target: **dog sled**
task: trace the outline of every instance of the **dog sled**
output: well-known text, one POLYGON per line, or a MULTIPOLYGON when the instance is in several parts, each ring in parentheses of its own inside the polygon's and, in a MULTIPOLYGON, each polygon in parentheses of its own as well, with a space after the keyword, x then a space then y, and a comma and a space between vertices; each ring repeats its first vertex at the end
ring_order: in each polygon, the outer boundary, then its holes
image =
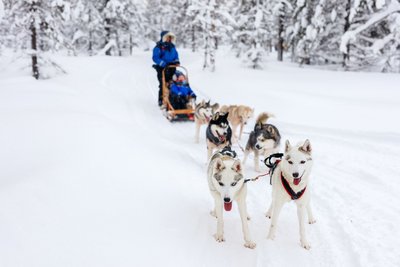
POLYGON ((174 95, 171 91, 172 91, 175 82, 174 80, 166 81, 166 77, 165 73, 166 69, 170 68, 174 68, 179 69, 179 71, 183 70, 184 74, 181 72, 186 79, 187 85, 189 87, 188 80, 188 73, 187 69, 181 66, 175 65, 168 65, 162 72, 162 109, 164 114, 168 120, 172 122, 177 121, 194 121, 194 115, 195 97, 174 95))

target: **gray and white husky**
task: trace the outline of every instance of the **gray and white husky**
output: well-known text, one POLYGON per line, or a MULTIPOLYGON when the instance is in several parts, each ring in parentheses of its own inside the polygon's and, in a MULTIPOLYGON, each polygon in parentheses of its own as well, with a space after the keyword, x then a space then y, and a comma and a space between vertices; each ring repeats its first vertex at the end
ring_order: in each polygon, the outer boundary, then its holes
POLYGON ((266 215, 267 217, 271 218, 271 223, 268 238, 274 240, 276 231, 278 218, 282 207, 285 203, 294 200, 297 206, 297 210, 300 232, 300 245, 306 249, 310 249, 310 245, 306 237, 305 226, 306 215, 307 213, 309 225, 316 222, 313 216, 310 204, 310 194, 309 182, 312 165, 312 151, 310 142, 308 139, 303 142, 292 147, 288 141, 286 141, 284 158, 282 160, 277 166, 272 176, 272 202, 266 215))
POLYGON ((223 227, 223 208, 226 211, 230 211, 232 207, 232 201, 236 200, 237 202, 242 224, 242 228, 245 242, 244 246, 253 249, 256 245, 251 239, 247 221, 248 219, 246 203, 247 189, 242 169, 241 162, 229 153, 230 149, 228 149, 228 153, 223 153, 227 150, 226 149, 216 152, 211 159, 208 166, 208 183, 211 195, 213 196, 215 203, 215 207, 211 214, 213 216, 217 218, 217 232, 214 236, 217 242, 221 242, 225 241, 223 227))
POLYGON ((204 99, 203 101, 197 104, 196 103, 195 109, 195 113, 194 113, 196 129, 195 134, 195 142, 199 144, 199 134, 201 126, 205 124, 208 124, 214 114, 219 107, 218 103, 211 105, 209 100, 207 103, 204 99))
POLYGON ((254 152, 254 165, 255 171, 260 172, 259 161, 259 155, 266 157, 273 153, 275 153, 280 143, 281 136, 278 130, 274 125, 266 123, 269 118, 274 116, 265 112, 260 114, 257 118, 254 130, 250 133, 248 141, 244 152, 243 165, 245 165, 248 155, 252 152, 254 152))

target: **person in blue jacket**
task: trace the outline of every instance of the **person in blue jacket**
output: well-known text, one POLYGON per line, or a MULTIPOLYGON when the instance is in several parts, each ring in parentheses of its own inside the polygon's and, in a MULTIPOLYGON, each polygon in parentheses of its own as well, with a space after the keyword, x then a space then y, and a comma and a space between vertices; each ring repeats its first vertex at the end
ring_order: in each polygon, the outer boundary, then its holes
POLYGON ((196 99, 196 95, 192 90, 190 87, 184 74, 178 71, 177 70, 175 74, 173 77, 173 81, 174 81, 170 87, 170 101, 172 106, 176 109, 186 109, 187 107, 188 102, 192 99, 196 99))
MULTIPOLYGON (((156 63, 152 66, 156 69, 157 73, 157 77, 159 82, 159 86, 158 105, 161 106, 162 104, 162 73, 166 66, 171 65, 178 65, 180 64, 179 60, 179 56, 177 51, 175 47, 175 43, 176 37, 172 32, 166 31, 162 31, 160 35, 161 38, 154 48, 152 58, 154 63, 156 63)), ((175 68, 167 68, 165 71, 165 78, 168 83, 171 79, 175 72, 175 68)))

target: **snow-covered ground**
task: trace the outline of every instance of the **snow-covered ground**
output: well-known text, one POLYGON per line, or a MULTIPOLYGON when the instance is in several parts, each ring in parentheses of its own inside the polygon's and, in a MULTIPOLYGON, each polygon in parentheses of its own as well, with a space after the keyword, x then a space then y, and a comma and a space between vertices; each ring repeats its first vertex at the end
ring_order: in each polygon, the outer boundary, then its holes
MULTIPOLYGON (((254 250, 244 248, 239 215, 236 208, 225 216, 225 243, 217 243, 212 236, 216 230, 216 220, 208 214, 213 204, 206 181, 206 147, 203 133, 200 144, 194 144, 194 123, 169 123, 162 115, 156 104, 157 82, 148 51, 127 58, 109 57, 63 57, 56 59, 70 74, 36 82, 29 75, 29 69, 21 70, 8 63, 8 57, 0 58, 0 267, 126 266, 400 266, 400 260, 400 193, 397 185, 400 174, 400 127, 397 121, 400 114, 400 74, 336 72, 304 68, 270 59, 264 70, 246 69, 227 52, 218 54, 216 73, 202 72, 202 57, 183 50, 180 62, 189 69, 191 85, 199 97, 225 104, 246 104, 254 107, 256 115, 264 111, 274 113, 276 117, 271 120, 280 130, 284 140, 289 139, 294 143, 309 137, 314 150, 314 167, 312 175, 312 203, 317 223, 306 227, 312 248, 308 251, 300 247, 296 209, 293 203, 284 207, 279 220, 276 240, 266 240, 269 223, 264 214, 271 199, 271 189, 267 178, 249 184, 248 207, 251 216, 250 231, 258 247, 254 250)), ((245 167, 246 178, 256 176, 250 159, 245 167)), ((255 118, 245 130, 250 132, 255 118)))

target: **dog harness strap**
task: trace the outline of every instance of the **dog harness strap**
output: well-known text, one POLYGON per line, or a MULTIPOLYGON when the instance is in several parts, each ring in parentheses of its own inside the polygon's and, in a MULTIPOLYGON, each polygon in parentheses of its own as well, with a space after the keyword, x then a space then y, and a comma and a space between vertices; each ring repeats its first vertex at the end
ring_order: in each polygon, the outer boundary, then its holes
POLYGON ((276 154, 272 154, 264 160, 264 164, 271 170, 269 171, 270 177, 270 185, 272 185, 272 177, 275 170, 278 165, 281 161, 281 157, 282 158, 284 154, 282 153, 274 153, 276 154), (272 159, 275 158, 279 158, 273 163, 272 164, 272 159))
POLYGON ((274 164, 270 169, 270 173, 269 171, 270 177, 270 185, 272 185, 272 177, 275 170, 278 165, 281 161, 282 160, 276 160, 274 164))
POLYGON ((286 179, 284 177, 282 172, 281 174, 281 181, 284 188, 291 198, 292 200, 296 200, 302 197, 302 196, 306 190, 307 187, 306 187, 302 190, 296 193, 293 190, 290 186, 286 179))

